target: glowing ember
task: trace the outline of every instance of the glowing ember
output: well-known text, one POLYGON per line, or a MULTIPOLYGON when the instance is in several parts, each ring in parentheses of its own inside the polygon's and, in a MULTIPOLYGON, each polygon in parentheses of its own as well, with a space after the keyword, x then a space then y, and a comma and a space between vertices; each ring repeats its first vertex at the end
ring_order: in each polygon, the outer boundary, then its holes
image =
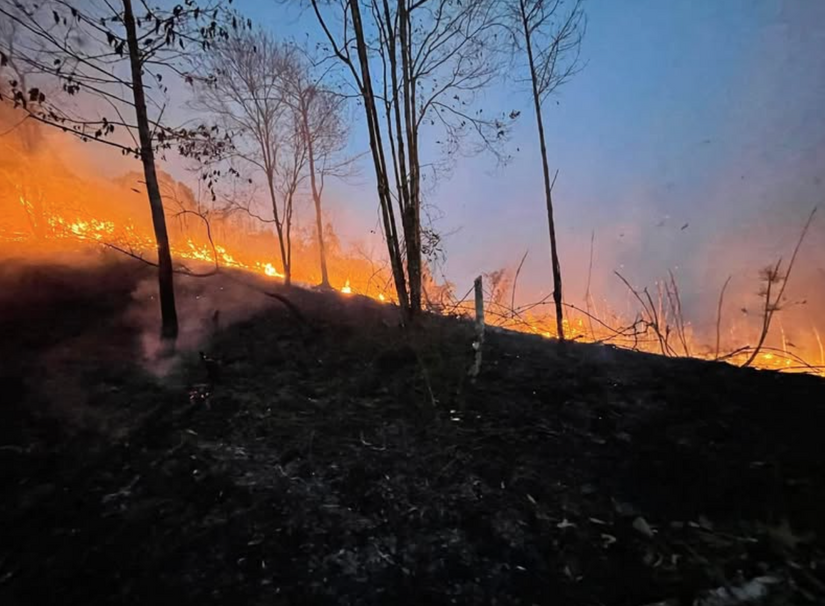
POLYGON ((343 288, 342 286, 340 293, 341 292, 345 294, 351 294, 352 292, 349 279, 348 278, 345 284, 343 288))

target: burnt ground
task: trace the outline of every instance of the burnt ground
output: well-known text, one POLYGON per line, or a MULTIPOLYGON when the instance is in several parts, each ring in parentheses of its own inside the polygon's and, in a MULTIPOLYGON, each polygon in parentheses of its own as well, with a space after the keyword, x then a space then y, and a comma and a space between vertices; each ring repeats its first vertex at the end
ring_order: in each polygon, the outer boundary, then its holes
MULTIPOLYGON (((488 334, 481 374, 475 385, 465 378, 472 359, 472 324, 428 316, 412 331, 400 330, 391 309, 357 298, 293 290, 289 295, 311 324, 306 328, 274 300, 251 319, 223 328, 204 348, 220 361, 220 379, 213 389, 195 352, 186 353, 173 372, 160 379, 141 367, 135 316, 125 312, 146 269, 122 263, 93 270, 4 267, 0 280, 0 605, 40 604, 423 604, 726 605, 763 595, 765 604, 825 603, 825 446, 825 381, 813 377, 780 375, 697 361, 667 359, 599 346, 555 343, 509 332, 488 334)), ((180 298, 208 295, 212 282, 181 286, 180 298)))

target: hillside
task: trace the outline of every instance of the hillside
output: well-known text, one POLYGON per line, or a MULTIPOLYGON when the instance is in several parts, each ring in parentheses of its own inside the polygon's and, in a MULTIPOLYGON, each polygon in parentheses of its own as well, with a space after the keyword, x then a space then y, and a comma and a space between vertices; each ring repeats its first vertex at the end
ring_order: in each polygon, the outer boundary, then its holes
MULTIPOLYGON (((141 314, 134 309, 138 284, 152 275, 148 268, 123 262, 84 269, 6 264, 0 274, 0 390, 0 605, 54 604, 496 604, 721 605, 748 603, 801 604, 825 602, 825 448, 825 381, 811 376, 784 375, 692 360, 669 359, 594 345, 557 343, 521 334, 494 332, 487 337, 481 374, 474 385, 465 376, 472 359, 473 325, 455 318, 427 317, 409 332, 399 328, 392 308, 359 298, 294 289, 287 294, 308 320, 303 325, 278 301, 249 290, 249 315, 226 313, 203 350, 219 361, 219 376, 212 386, 194 347, 163 377, 149 372, 142 360, 141 314)), ((180 303, 204 312, 231 287, 222 277, 178 282, 180 303)))

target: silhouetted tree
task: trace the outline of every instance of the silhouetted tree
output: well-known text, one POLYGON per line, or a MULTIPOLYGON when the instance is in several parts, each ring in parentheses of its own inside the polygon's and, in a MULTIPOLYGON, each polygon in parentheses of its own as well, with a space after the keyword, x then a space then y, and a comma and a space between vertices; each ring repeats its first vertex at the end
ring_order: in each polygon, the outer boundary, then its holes
POLYGON ((267 32, 250 31, 216 46, 201 68, 204 75, 197 84, 196 107, 215 116, 233 137, 234 146, 229 160, 238 159, 259 170, 263 176, 272 212, 272 220, 261 216, 249 206, 241 206, 250 216, 275 225, 286 284, 291 282, 291 235, 294 199, 299 185, 306 176, 305 170, 308 158, 306 141, 303 135, 304 125, 291 101, 289 86, 295 74, 302 69, 297 48, 277 42, 267 32))
POLYGON ((316 75, 309 61, 296 56, 295 69, 288 72, 286 85, 287 101, 296 113, 305 148, 311 193, 315 212, 315 231, 318 245, 322 287, 330 287, 323 222, 322 199, 327 177, 345 177, 352 173, 353 159, 342 154, 347 143, 349 132, 344 113, 346 98, 331 89, 325 81, 326 72, 316 75))
POLYGON ((421 146, 425 129, 432 128, 430 139, 441 146, 453 158, 471 134, 477 149, 489 149, 497 152, 507 133, 507 118, 486 117, 481 109, 472 109, 478 93, 494 80, 498 73, 499 43, 501 26, 500 3, 493 0, 458 1, 448 0, 309 0, 334 56, 344 65, 363 104, 375 174, 383 227, 399 303, 405 316, 410 317, 420 312, 422 295, 422 169, 421 146))
POLYGON ((555 176, 551 177, 542 112, 544 102, 580 69, 579 53, 585 26, 585 19, 581 0, 573 0, 567 3, 563 0, 508 0, 509 23, 517 54, 525 56, 529 77, 540 145, 551 254, 554 299, 558 338, 564 341, 562 276, 557 243, 553 203, 553 188, 555 176))
POLYGON ((136 157, 142 161, 158 254, 158 273, 163 339, 173 340, 177 337, 178 325, 174 293, 172 261, 165 216, 155 167, 156 151, 177 145, 184 154, 207 155, 224 145, 206 125, 192 129, 168 127, 163 119, 167 106, 162 97, 167 90, 164 81, 172 76, 187 77, 186 66, 192 54, 208 50, 216 40, 229 38, 229 32, 242 26, 237 17, 225 12, 221 0, 201 4, 190 0, 167 9, 140 1, 140 14, 134 13, 132 0, 116 2, 89 0, 0 0, 0 18, 15 29, 14 45, 0 38, 0 66, 7 81, 6 91, 0 90, 0 101, 9 102, 35 120, 73 134, 85 141, 95 141, 136 157), (30 75, 25 80, 19 76, 24 72, 30 75))

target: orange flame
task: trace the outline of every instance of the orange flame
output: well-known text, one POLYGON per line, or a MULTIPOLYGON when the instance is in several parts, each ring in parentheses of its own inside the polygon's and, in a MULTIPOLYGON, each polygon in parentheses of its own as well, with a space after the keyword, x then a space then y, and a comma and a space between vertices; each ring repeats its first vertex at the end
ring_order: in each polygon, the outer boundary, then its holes
MULTIPOLYGON (((61 252, 79 247, 113 246, 149 260, 156 249, 152 228, 145 216, 145 196, 134 196, 129 187, 100 181, 81 181, 45 152, 32 158, 20 152, 6 138, 0 149, 4 163, 0 172, 0 206, 7 200, 0 213, 0 250, 61 252), (38 175, 29 174, 29 166, 39 165, 38 175)), ((170 217, 171 246, 175 259, 211 266, 233 267, 276 279, 284 279, 273 234, 230 223, 223 225, 217 219, 212 224, 214 240, 207 238, 202 225, 187 225, 170 217)), ((372 260, 348 254, 340 249, 335 238, 331 238, 328 260, 331 277, 347 276, 340 293, 347 295, 355 293, 386 303, 395 302, 395 294, 386 290, 392 283, 388 268, 377 267, 372 260)), ((627 324, 615 314, 595 313, 600 317, 613 319, 601 325, 580 313, 571 313, 564 323, 567 338, 574 341, 608 343, 660 354, 661 344, 647 335, 611 328, 627 324)), ((781 347, 761 352, 754 363, 756 367, 779 370, 800 370, 825 375, 825 348, 816 326, 809 330, 814 351, 796 356, 782 329, 781 347), (819 365, 815 368, 805 365, 801 357, 819 365)), ((488 324, 550 338, 556 336, 555 319, 552 314, 529 310, 516 314, 505 306, 490 302, 486 311, 488 324)), ((304 248, 294 253, 293 280, 309 284, 321 282, 316 266, 317 251, 304 248)), ((690 326, 686 325, 684 339, 691 356, 714 360, 716 353, 702 347, 690 326)), ((474 315, 473 301, 457 302, 450 299, 442 308, 453 314, 474 315)), ((742 364, 748 353, 736 352, 722 359, 733 364, 742 364)), ((311 246, 298 241, 295 246, 311 246)))
MULTIPOLYGON (((139 257, 154 249, 154 240, 148 233, 142 233, 131 220, 121 228, 114 221, 101 218, 66 217, 60 214, 51 214, 46 219, 47 233, 45 238, 53 244, 77 242, 92 245, 109 245, 125 248, 139 257)), ((187 236, 183 246, 172 246, 173 255, 178 259, 241 269, 282 280, 285 275, 277 269, 273 261, 250 259, 239 252, 231 251, 224 245, 198 242, 194 236, 187 236)), ((596 329, 582 317, 572 316, 563 321, 567 339, 585 342, 612 342, 618 345, 658 353, 656 344, 649 342, 629 344, 629 337, 620 338, 609 329, 596 329)), ((555 319, 549 315, 543 316, 528 313, 518 318, 509 317, 504 313, 497 313, 493 304, 488 320, 491 324, 521 332, 536 334, 546 338, 555 338, 555 319)), ((782 350, 761 352, 753 364, 756 368, 783 370, 787 369, 804 370, 825 376, 825 370, 817 368, 806 368, 797 364, 787 350, 788 346, 782 329, 782 350)), ((0 242, 19 243, 37 239, 34 235, 21 230, 0 233, 0 242)), ((389 295, 376 288, 374 283, 367 283, 357 291, 381 302, 391 301, 389 295)), ((685 337, 690 340, 691 356, 710 359, 715 357, 695 343, 692 334, 688 332, 685 337)), ((473 313, 472 302, 464 302, 454 306, 455 311, 469 315, 473 313)), ((346 295, 352 294, 355 290, 349 277, 339 291, 346 295)), ((28 199, 20 195, 19 202, 26 212, 33 212, 34 206, 28 199)), ((745 361, 746 353, 728 356, 725 361, 736 364, 745 361)), ((814 335, 820 337, 814 327, 814 335)))

